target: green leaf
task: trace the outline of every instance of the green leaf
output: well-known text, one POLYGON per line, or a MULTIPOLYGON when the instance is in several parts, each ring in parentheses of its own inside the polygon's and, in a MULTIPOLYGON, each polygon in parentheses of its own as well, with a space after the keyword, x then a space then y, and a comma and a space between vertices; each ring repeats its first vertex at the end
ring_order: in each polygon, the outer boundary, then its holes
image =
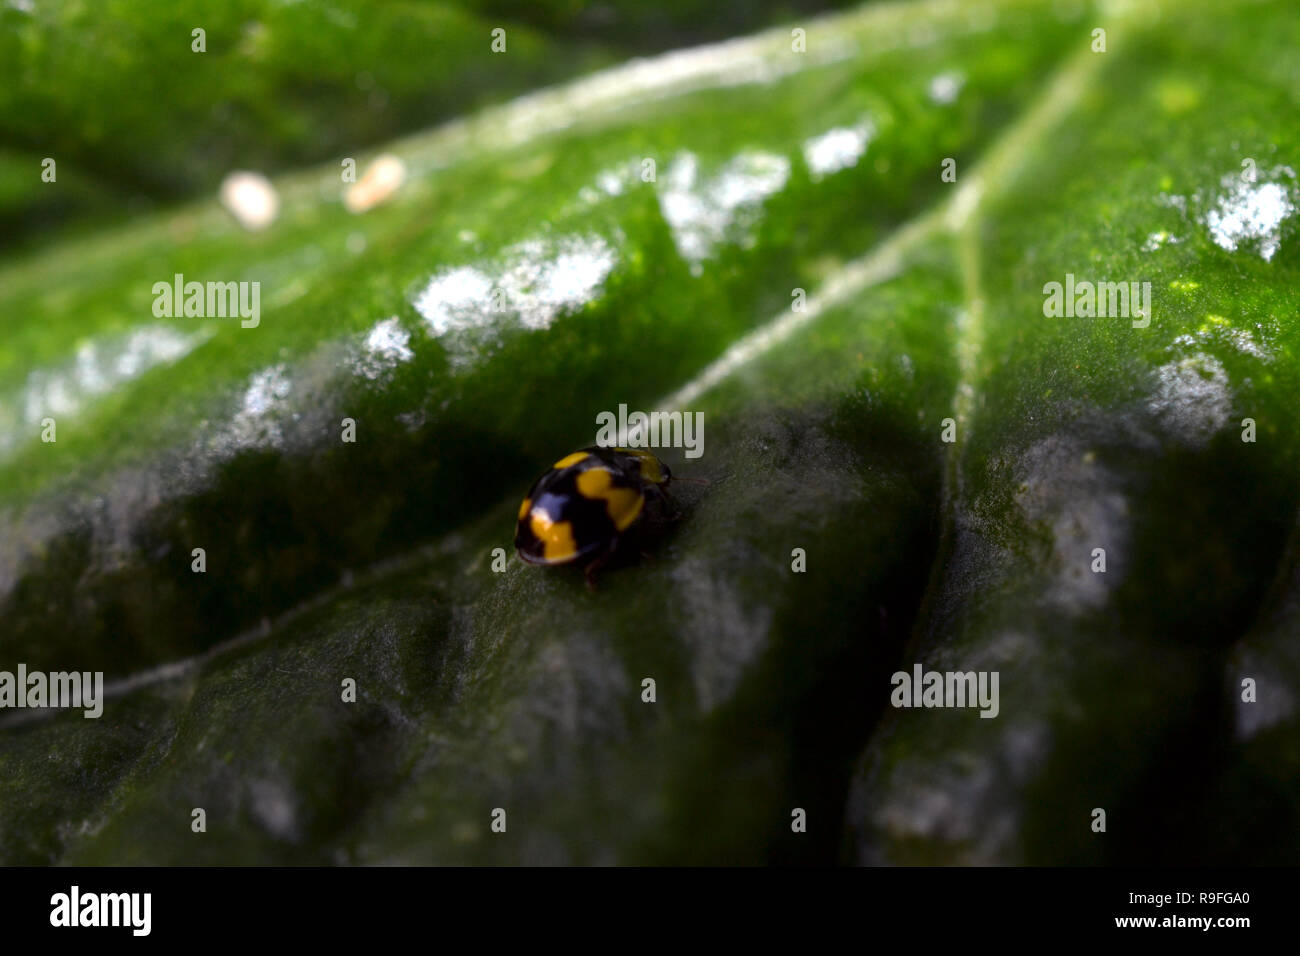
MULTIPOLYGON (((1268 712, 1281 719, 1300 673, 1281 656, 1263 679, 1244 663, 1238 641, 1279 658, 1276 624, 1251 636, 1295 590, 1268 598, 1280 569, 1294 565, 1297 447, 1294 397, 1300 392, 1296 278, 1295 85, 1277 64, 1294 61, 1295 28, 1263 6, 1178 25, 1156 20, 1136 35, 1111 30, 1111 52, 1065 74, 1044 102, 1053 119, 958 231, 970 304, 959 347, 969 357, 957 405, 966 439, 952 463, 949 532, 924 620, 906 657, 941 671, 999 670, 1003 705, 997 720, 970 720, 968 712, 899 710, 864 753, 849 817, 857 861, 1018 863, 1257 862, 1295 858, 1294 796, 1256 794, 1260 824, 1214 782, 1268 712), (1120 318, 1044 318, 1044 282, 1082 279, 1151 282, 1153 315, 1147 329, 1120 318), (1269 685, 1256 705, 1234 705, 1244 676, 1269 685), (1090 828, 1098 807, 1109 817, 1105 835, 1090 828), (1259 430, 1254 442, 1244 441, 1248 417, 1259 430), (1105 550, 1105 573, 1095 571, 1097 548, 1105 550), (1280 828, 1264 840, 1255 826, 1280 828)), ((1281 761, 1260 774, 1277 782, 1288 778, 1281 761)))
POLYGON ((593 30, 592 12, 570 3, 504 3, 335 0, 325 4, 239 0, 215 5, 191 0, 106 0, 92 4, 61 0, 37 4, 13 3, 0 8, 0 60, 9 68, 0 97, 0 186, 0 243, 16 242, 60 220, 90 217, 101 224, 161 202, 213 189, 232 168, 277 172, 299 165, 353 156, 391 138, 522 92, 612 64, 629 55, 667 50, 684 25, 707 16, 712 40, 771 22, 774 15, 765 2, 738 6, 686 2, 652 7, 625 2, 602 3, 599 27, 593 30), (40 177, 43 157, 56 158, 60 188, 54 189, 40 177), (505 50, 493 49, 494 30, 504 31, 505 50))
POLYGON ((1295 30, 1281 5, 1197 6, 1174 23, 1143 7, 1062 15, 1046 4, 880 6, 808 24, 807 53, 793 53, 788 29, 607 72, 395 144, 411 178, 386 206, 351 215, 332 167, 277 179, 284 212, 266 233, 248 234, 207 203, 24 258, 0 271, 0 312, 19 316, 0 351, 0 652, 35 669, 104 669, 111 678, 103 718, 6 716, 0 771, 0 856, 7 862, 144 863, 1073 862, 1294 857, 1293 809, 1296 578, 1296 331, 1295 30), (509 542, 520 494, 545 464, 591 439, 595 414, 619 406, 704 412, 705 456, 665 455, 675 473, 713 482, 673 490, 686 515, 584 589, 580 574, 491 561, 509 542), (891 674, 912 667, 1000 672, 1000 711, 891 709, 891 674), (180 271, 189 279, 262 282, 261 322, 156 318, 150 288, 180 271), (1152 282, 1152 321, 1044 316, 1044 283, 1079 279, 1152 282), (1240 678, 1258 676, 1260 703, 1238 703, 1240 678), (191 548, 207 549, 207 573, 191 572, 191 548), (57 418, 58 442, 39 440, 45 416, 57 418), (1095 24, 1107 29, 1108 53, 1091 51, 1095 24), (1108 833, 1091 832, 1095 807, 1108 811, 1108 833), (358 441, 340 441, 342 418, 355 419, 358 441), (956 159, 957 183, 940 180, 943 159, 956 159), (206 810, 207 833, 190 831, 193 809, 206 810), (1257 441, 1241 441, 1242 418, 1256 419, 1257 441))
POLYGON ((869 12, 810 26, 809 53, 795 53, 784 29, 727 47, 678 54, 658 70, 635 64, 435 131, 394 148, 412 174, 398 199, 358 217, 343 208, 335 169, 279 181, 283 212, 271 229, 250 235, 210 203, 23 260, 0 273, 0 310, 20 316, 0 353, 0 496, 6 553, 0 564, 0 599, 8 626, 0 645, 37 668, 75 653, 85 666, 120 674, 200 650, 299 602, 342 576, 447 531, 520 489, 563 449, 590 442, 599 410, 646 406, 700 370, 741 335, 792 306, 792 289, 811 290, 941 194, 937 157, 974 151, 1033 91, 1032 73, 1067 29, 1009 31, 959 19, 945 29, 982 56, 958 101, 939 107, 927 95, 932 78, 952 69, 951 55, 938 43, 918 52, 907 45, 909 20, 894 11, 869 12), (179 274, 191 281, 260 282, 262 315, 255 329, 233 319, 157 318, 153 288, 179 274), (876 25, 896 23, 897 44, 878 44, 876 25), (209 574, 191 572, 194 548, 205 548, 209 574), (356 421, 356 444, 342 443, 343 419, 356 421), (56 420, 56 443, 41 442, 45 418, 56 420), (507 295, 493 312, 492 288, 507 295))

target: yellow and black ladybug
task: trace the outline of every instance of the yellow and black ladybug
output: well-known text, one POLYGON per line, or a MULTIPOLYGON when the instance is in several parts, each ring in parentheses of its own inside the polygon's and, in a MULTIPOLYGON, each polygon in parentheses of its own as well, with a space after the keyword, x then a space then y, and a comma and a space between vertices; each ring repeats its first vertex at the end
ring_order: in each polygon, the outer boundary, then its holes
POLYGON ((669 469, 657 457, 643 450, 591 446, 560 459, 537 480, 519 508, 514 546, 521 559, 531 564, 550 565, 577 563, 585 565, 588 587, 594 587, 592 574, 614 553, 622 534, 641 518, 648 503, 665 511, 671 506, 665 490, 672 479, 669 469))

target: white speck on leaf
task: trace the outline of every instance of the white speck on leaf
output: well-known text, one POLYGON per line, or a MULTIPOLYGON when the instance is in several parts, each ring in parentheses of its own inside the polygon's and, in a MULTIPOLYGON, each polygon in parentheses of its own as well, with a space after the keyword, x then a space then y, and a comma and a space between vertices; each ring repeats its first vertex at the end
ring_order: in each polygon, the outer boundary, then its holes
POLYGON ((408 361, 414 357, 414 353, 409 346, 410 334, 402 325, 398 317, 394 316, 380 321, 367 333, 363 343, 363 352, 354 364, 357 371, 368 379, 377 379, 401 363, 408 361))
POLYGON ((808 140, 803 144, 803 155, 813 181, 817 182, 829 175, 857 165, 875 134, 875 127, 868 119, 855 126, 835 128, 808 140))
POLYGON ((1201 353, 1166 364, 1157 369, 1156 389, 1147 404, 1173 436, 1193 445, 1201 445, 1228 422, 1231 409, 1231 399, 1228 376, 1222 364, 1212 356, 1201 353))
POLYGON ((265 228, 273 222, 279 212, 279 197, 272 183, 264 175, 254 172, 238 171, 228 175, 221 184, 219 196, 222 203, 246 230, 255 231, 265 228))
POLYGON ((685 152, 676 157, 665 174, 659 198, 662 212, 673 231, 674 240, 680 253, 691 265, 693 274, 702 274, 702 263, 719 243, 734 236, 733 229, 741 232, 739 238, 742 243, 753 241, 743 233, 757 222, 761 205, 766 198, 780 190, 788 180, 791 165, 785 157, 769 153, 751 151, 737 155, 710 179, 701 181, 698 158, 692 153, 685 152))
POLYGON ((1213 241, 1224 250, 1232 252, 1247 243, 1256 243, 1259 255, 1266 261, 1271 261, 1281 245, 1282 223, 1295 212, 1295 206, 1285 186, 1278 182, 1251 183, 1242 180, 1238 174, 1228 174, 1221 180, 1226 191, 1206 214, 1204 220, 1213 241))
POLYGON ((441 339, 454 369, 466 369, 499 339, 501 333, 512 326, 530 330, 547 329, 562 313, 584 306, 602 285, 616 262, 614 248, 600 236, 570 236, 559 239, 530 239, 502 251, 500 268, 489 271, 490 266, 459 266, 433 276, 413 302, 432 335, 441 339))
POLYGON ((964 75, 956 71, 949 71, 933 77, 928 86, 928 94, 932 102, 941 105, 946 105, 954 103, 964 85, 965 79, 964 75))

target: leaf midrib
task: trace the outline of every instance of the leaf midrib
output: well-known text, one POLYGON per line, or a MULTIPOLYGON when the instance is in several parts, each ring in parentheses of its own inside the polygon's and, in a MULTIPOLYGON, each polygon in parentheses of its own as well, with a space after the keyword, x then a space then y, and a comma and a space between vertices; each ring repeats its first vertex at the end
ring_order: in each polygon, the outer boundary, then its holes
MULTIPOLYGON (((982 160, 946 200, 904 223, 869 252, 839 268, 807 301, 803 314, 784 310, 729 346, 720 357, 654 406, 662 410, 680 409, 810 325, 829 310, 902 273, 909 254, 929 239, 958 242, 966 319, 953 343, 959 371, 954 389, 953 410, 962 437, 973 405, 983 329, 976 230, 987 202, 1001 193, 1026 163, 1033 144, 1069 115, 1104 59, 1085 46, 1050 76, 1041 95, 989 146, 982 160)), ((389 150, 430 157, 440 144, 446 149, 466 135, 472 138, 471 126, 508 128, 511 116, 553 101, 556 113, 543 115, 528 136, 545 136, 547 119, 563 129, 573 108, 574 93, 607 72, 523 97, 476 117, 454 120, 432 132, 400 142, 389 150)), ((189 657, 168 661, 114 681, 105 687, 105 699, 117 699, 145 688, 183 677, 227 654, 261 642, 286 624, 347 590, 338 586, 325 590, 266 621, 189 657)), ((848 25, 864 32, 903 14, 920 18, 959 7, 950 0, 927 0, 923 4, 896 3, 824 18, 810 24, 810 33, 828 37, 848 25)), ((759 58, 790 42, 786 28, 780 27, 749 37, 687 50, 698 73, 708 77, 707 54, 726 47, 759 58)), ((931 594, 950 538, 964 441, 961 436, 950 450, 943 491, 943 528, 926 596, 931 594)), ((382 561, 362 573, 363 580, 376 583, 413 565, 458 537, 454 531, 440 539, 441 545, 426 546, 382 561)), ((336 177, 333 167, 325 171, 289 175, 295 191, 285 203, 315 201, 320 176, 336 177)), ((646 84, 648 95, 664 99, 708 88, 681 84, 680 80, 646 84)), ((213 204, 206 200, 142 228, 166 228, 176 215, 190 215, 213 204)), ((621 77, 639 68, 636 60, 611 71, 621 77)), ((725 85, 726 72, 712 69, 713 81, 725 85)), ((1020 0, 1009 0, 998 7, 1021 6, 1020 0)), ((655 61, 684 54, 680 51, 655 57, 655 61)), ((1117 17, 1107 21, 1110 30, 1123 21, 1117 17)))

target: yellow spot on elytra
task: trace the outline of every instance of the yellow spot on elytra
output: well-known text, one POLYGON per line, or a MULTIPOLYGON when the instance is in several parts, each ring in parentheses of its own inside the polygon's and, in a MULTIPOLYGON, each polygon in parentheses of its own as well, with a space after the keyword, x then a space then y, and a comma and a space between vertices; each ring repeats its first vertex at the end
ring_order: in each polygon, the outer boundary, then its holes
POLYGON ((604 468, 594 468, 579 474, 577 478, 578 491, 585 497, 592 499, 605 499, 607 511, 617 530, 625 530, 638 516, 644 505, 644 499, 638 490, 612 486, 612 474, 604 468))
POLYGON ((635 457, 641 462, 641 475, 648 480, 657 484, 663 481, 660 463, 654 455, 643 450, 626 450, 626 453, 635 457))
POLYGON ((1200 283, 1190 280, 1174 280, 1169 283, 1169 287, 1177 291, 1192 291, 1199 288, 1200 283))
POLYGON ((518 514, 518 519, 522 520, 531 505, 531 498, 525 498, 521 503, 518 514))
POLYGON ((532 515, 530 526, 533 533, 543 544, 543 557, 549 561, 561 561, 575 555, 577 550, 570 522, 565 521, 553 522, 545 512, 537 511, 532 515))
POLYGON ((558 469, 565 468, 584 460, 589 454, 585 452, 575 452, 554 463, 553 468, 558 469))

